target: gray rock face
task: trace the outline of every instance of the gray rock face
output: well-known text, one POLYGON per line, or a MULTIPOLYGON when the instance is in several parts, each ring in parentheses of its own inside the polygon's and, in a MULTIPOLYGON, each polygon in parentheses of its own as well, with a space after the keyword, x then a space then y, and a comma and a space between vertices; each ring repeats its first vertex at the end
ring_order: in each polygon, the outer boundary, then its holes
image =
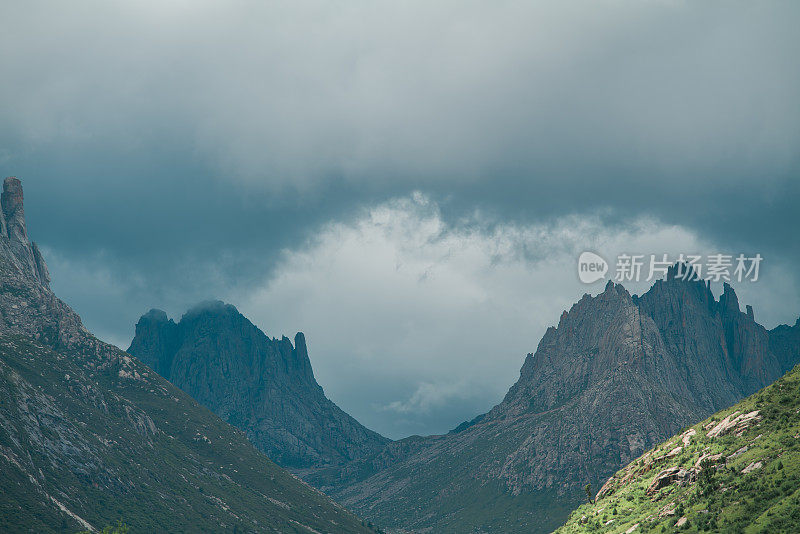
POLYGON ((734 290, 726 285, 721 299, 715 300, 706 282, 677 279, 674 268, 641 297, 632 296, 621 286, 610 282, 598 297, 584 296, 545 333, 535 353, 527 355, 518 380, 498 406, 447 435, 396 442, 379 455, 333 475, 328 472, 314 473, 308 480, 380 525, 441 532, 504 531, 548 532, 562 522, 573 505, 581 501, 584 484, 591 483, 596 488, 614 472, 663 439, 771 383, 800 361, 800 327, 780 327, 770 333, 755 322, 752 310, 742 314, 734 290), (491 510, 505 509, 503 516, 494 516, 491 510), (488 509, 484 514, 476 513, 476 506, 488 509), (474 503, 474 495, 481 495, 481 503, 474 503))
POLYGON ((364 427, 329 400, 314 378, 303 333, 297 333, 293 344, 288 338, 270 339, 232 306, 218 301, 203 303, 189 310, 177 324, 159 310, 153 310, 142 316, 136 326, 136 334, 128 351, 230 423, 245 431, 254 444, 280 465, 295 469, 342 464, 380 451, 389 440, 364 427))
MULTIPOLYGON (((29 242, 24 216, 22 185, 16 177, 7 177, 4 182, 0 203, 0 274, 2 285, 0 292, 0 334, 19 333, 54 348, 63 349, 97 342, 83 326, 78 315, 54 295, 49 286, 49 272, 37 244, 29 242)), ((94 347, 90 351, 95 352, 101 349, 94 347)))
POLYGON ((0 216, 0 241, 6 253, 2 255, 4 262, 10 263, 9 267, 17 269, 24 275, 30 276, 44 286, 48 286, 50 281, 48 269, 36 244, 29 242, 24 216, 23 199, 23 193, 21 183, 16 177, 9 177, 4 180, 2 195, 0 195, 0 207, 2 208, 0 216))

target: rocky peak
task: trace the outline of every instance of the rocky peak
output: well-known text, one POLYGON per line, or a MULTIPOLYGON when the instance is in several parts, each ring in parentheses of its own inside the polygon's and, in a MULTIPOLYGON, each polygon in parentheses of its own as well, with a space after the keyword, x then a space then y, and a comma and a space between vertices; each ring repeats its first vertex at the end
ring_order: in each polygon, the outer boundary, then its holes
MULTIPOLYGON (((256 452, 245 438, 134 358, 92 336, 82 325, 78 316, 47 287, 46 269, 36 246, 28 242, 23 213, 21 183, 9 177, 0 196, 0 448, 0 532, 94 531, 121 515, 134 532, 240 531, 257 532, 321 531, 368 532, 355 517, 301 483, 256 452)), ((146 315, 139 327, 171 329, 165 313, 155 310, 146 315)))
POLYGON ((703 285, 708 285, 703 283, 696 269, 691 265, 681 261, 679 261, 667 268, 666 281, 676 280, 678 281, 699 282, 703 285))
MULTIPOLYGON (((770 351, 768 331, 755 322, 752 306, 742 313, 734 288, 725 283, 720 299, 716 300, 707 282, 693 277, 691 265, 675 264, 669 268, 665 279, 656 281, 641 297, 633 296, 621 285, 609 280, 602 292, 595 296, 586 294, 568 310, 562 313, 557 326, 547 330, 535 352, 526 357, 519 380, 510 390, 503 402, 489 414, 489 418, 515 416, 521 413, 550 410, 583 394, 587 386, 603 383, 617 370, 621 373, 635 373, 656 387, 676 392, 704 413, 727 405, 778 378, 798 356, 787 349, 770 351)), ((794 331, 788 328, 779 335, 793 339, 794 331)), ((780 345, 792 347, 792 342, 780 345)))
POLYGON ((168 322, 168 317, 165 311, 158 309, 153 308, 141 317, 140 321, 150 321, 156 323, 164 322, 168 322))
POLYGON ((5 234, 10 238, 25 241, 28 239, 24 216, 23 197, 23 192, 20 180, 15 177, 7 177, 4 181, 2 194, 0 197, 4 222, 6 229, 5 234))
POLYGON ((158 373, 163 376, 168 376, 173 354, 177 350, 178 340, 178 327, 175 322, 168 318, 164 310, 152 309, 140 318, 135 327, 135 337, 129 352, 134 351, 140 359, 149 365, 158 373))
POLYGON ((8 177, 4 180, 2 195, 0 195, 0 239, 3 245, 3 260, 26 276, 30 276, 45 287, 49 287, 50 278, 49 273, 43 257, 37 245, 29 241, 25 221, 22 184, 20 180, 15 177, 8 177))
POLYGON ((136 326, 136 335, 128 351, 223 418, 244 430, 254 444, 281 465, 294 468, 306 468, 339 463, 377 452, 388 440, 362 426, 328 399, 314 377, 304 333, 298 332, 293 341, 285 336, 270 338, 232 306, 220 301, 207 301, 191 308, 176 324, 162 310, 151 310, 140 318, 136 326))
POLYGON ((733 288, 726 281, 723 285, 723 293, 720 298, 720 308, 724 316, 725 315, 733 315, 737 314, 741 311, 740 308, 738 298, 733 288))

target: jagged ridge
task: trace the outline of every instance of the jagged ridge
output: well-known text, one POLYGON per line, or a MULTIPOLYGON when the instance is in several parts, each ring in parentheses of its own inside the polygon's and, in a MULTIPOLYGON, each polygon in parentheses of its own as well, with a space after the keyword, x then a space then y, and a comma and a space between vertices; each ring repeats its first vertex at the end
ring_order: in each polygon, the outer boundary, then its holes
POLYGON ((295 469, 342 464, 380 451, 390 441, 365 428, 328 399, 314 377, 303 332, 297 333, 293 344, 288 338, 270 339, 231 305, 215 301, 201 304, 190 310, 176 324, 161 310, 153 310, 142 316, 136 326, 136 334, 128 351, 230 423, 243 430, 257 447, 282 466, 295 469))

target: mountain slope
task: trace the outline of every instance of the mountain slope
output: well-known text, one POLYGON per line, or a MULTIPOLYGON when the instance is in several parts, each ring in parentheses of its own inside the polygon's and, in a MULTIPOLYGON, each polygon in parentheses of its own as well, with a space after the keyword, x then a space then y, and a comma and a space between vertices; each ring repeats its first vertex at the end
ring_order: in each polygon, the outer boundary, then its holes
POLYGON ((596 502, 582 506, 572 513, 566 524, 556 531, 561 534, 587 532, 658 532, 679 530, 688 532, 711 531, 734 532, 795 532, 800 524, 800 366, 767 388, 697 424, 652 449, 610 478, 598 493, 596 502))
POLYGON ((618 469, 682 427, 729 405, 777 379, 790 363, 797 363, 797 348, 787 335, 788 349, 779 357, 769 348, 770 333, 756 323, 751 309, 742 314, 732 288, 726 285, 718 302, 705 282, 678 279, 671 268, 666 280, 659 281, 642 297, 631 296, 622 286, 609 283, 598 297, 585 296, 561 317, 557 328, 548 328, 535 353, 527 356, 518 380, 498 406, 447 435, 404 440, 391 444, 378 455, 358 461, 342 469, 320 469, 305 479, 352 509, 385 527, 438 532, 546 532, 558 526, 582 499, 585 483, 598 485, 618 469))
POLYGON ((136 532, 369 532, 360 520, 319 492, 302 483, 253 448, 243 435, 123 351, 97 340, 83 327, 78 316, 49 290, 49 276, 38 248, 27 240, 20 182, 10 177, 4 183, 0 232, 0 532, 57 532, 100 527, 121 518, 136 532))
POLYGON ((270 339, 232 306, 219 302, 207 302, 188 311, 177 324, 159 310, 153 310, 142 316, 136 326, 136 334, 128 351, 231 424, 245 431, 250 441, 283 467, 298 469, 341 464, 379 452, 390 441, 365 428, 328 399, 314 378, 303 333, 297 333, 294 347, 288 338, 270 339))

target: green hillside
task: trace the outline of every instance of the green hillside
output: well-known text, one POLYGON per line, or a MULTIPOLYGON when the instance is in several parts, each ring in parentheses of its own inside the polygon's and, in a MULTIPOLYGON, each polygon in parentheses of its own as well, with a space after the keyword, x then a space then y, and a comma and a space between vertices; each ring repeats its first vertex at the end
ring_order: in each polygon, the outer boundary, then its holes
POLYGON ((582 505, 572 513, 566 524, 555 532, 561 533, 708 532, 754 533, 759 532, 797 532, 800 524, 800 365, 776 382, 737 404, 688 429, 649 451, 614 475, 599 491, 595 502, 582 505))

